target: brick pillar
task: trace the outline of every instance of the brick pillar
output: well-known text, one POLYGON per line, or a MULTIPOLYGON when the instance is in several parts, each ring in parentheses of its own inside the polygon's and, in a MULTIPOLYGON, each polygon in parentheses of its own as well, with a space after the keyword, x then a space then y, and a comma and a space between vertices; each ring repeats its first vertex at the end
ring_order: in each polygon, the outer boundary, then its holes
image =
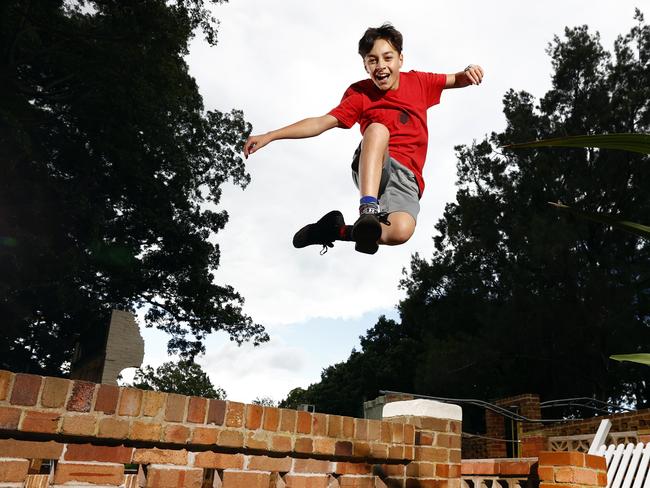
POLYGON ((387 478, 388 486, 411 488, 460 488, 461 462, 461 442, 462 410, 460 406, 428 400, 412 400, 390 403, 385 406, 383 413, 384 420, 402 423, 414 427, 415 445, 412 462, 408 464, 402 474, 393 469, 387 478))
POLYGON ((605 458, 601 456, 597 456, 575 451, 569 452, 550 452, 546 451, 540 453, 539 460, 538 474, 540 479, 540 488, 582 488, 605 487, 607 483, 607 470, 605 458))
POLYGON ((538 457, 543 450, 547 449, 546 442, 546 437, 542 436, 529 436, 521 439, 521 455, 523 458, 534 457, 538 457))

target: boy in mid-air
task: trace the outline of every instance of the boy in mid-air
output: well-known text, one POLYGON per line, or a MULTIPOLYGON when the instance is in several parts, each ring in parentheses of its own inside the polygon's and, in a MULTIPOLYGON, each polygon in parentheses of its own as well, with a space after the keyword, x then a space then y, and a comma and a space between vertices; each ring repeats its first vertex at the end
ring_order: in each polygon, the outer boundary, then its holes
POLYGON ((405 243, 413 234, 420 207, 419 200, 424 189, 422 174, 428 144, 427 109, 439 103, 442 90, 481 84, 483 73, 481 66, 471 65, 456 74, 436 74, 413 71, 400 73, 403 62, 401 33, 388 23, 380 27, 367 29, 359 43, 359 51, 369 78, 351 85, 345 92, 339 105, 323 116, 304 119, 291 125, 260 135, 251 135, 244 145, 245 158, 274 140, 313 137, 335 127, 349 128, 358 122, 363 136, 352 162, 353 179, 360 191, 359 217, 353 226, 346 225, 340 211, 331 211, 315 223, 305 226, 294 235, 293 244, 297 248, 318 244, 326 251, 335 240, 354 241, 356 250, 363 253, 375 254, 379 244, 394 245, 405 243))

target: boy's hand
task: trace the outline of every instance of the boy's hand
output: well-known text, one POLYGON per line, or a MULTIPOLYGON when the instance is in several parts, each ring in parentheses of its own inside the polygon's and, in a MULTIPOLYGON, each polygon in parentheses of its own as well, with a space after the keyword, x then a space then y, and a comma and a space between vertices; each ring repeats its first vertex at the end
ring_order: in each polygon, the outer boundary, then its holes
POLYGON ((463 70, 471 84, 476 85, 480 84, 483 78, 484 73, 482 68, 478 65, 470 64, 463 70))
POLYGON ((255 152, 266 145, 270 142, 270 138, 266 135, 250 135, 244 145, 243 152, 246 159, 249 155, 255 152))

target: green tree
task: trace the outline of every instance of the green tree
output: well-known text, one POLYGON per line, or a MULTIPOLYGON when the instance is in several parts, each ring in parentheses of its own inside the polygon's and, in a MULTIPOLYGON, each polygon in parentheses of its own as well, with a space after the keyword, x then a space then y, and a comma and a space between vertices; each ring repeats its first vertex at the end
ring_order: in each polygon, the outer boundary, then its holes
POLYGON ((109 323, 110 310, 147 308, 146 325, 169 333, 169 351, 192 357, 204 350, 203 339, 211 332, 223 330, 236 342, 251 341, 256 344, 269 339, 263 329, 242 312, 243 298, 230 286, 215 283, 214 270, 219 266, 219 246, 207 238, 223 228, 229 217, 219 206, 222 184, 228 180, 244 188, 250 180, 238 151, 250 130, 240 111, 207 111, 185 61, 190 39, 201 30, 210 44, 216 44, 216 22, 207 9, 207 3, 220 4, 222 0, 48 1, 7 0, 0 4, 0 252, 0 367, 56 375, 65 370, 77 339, 101 348, 102 329, 109 323))
MULTIPOLYGON (((357 406, 320 403, 335 412, 355 414, 361 399, 377 395, 380 388, 446 397, 492 399, 527 392, 537 392, 545 399, 585 396, 644 406, 650 402, 650 375, 644 365, 611 362, 609 355, 622 352, 639 353, 650 343, 650 242, 635 235, 583 219, 570 218, 547 205, 547 201, 561 201, 589 212, 624 216, 628 221, 645 222, 650 211, 650 163, 647 155, 607 149, 531 149, 523 151, 504 148, 507 144, 568 135, 650 132, 650 30, 637 10, 635 27, 616 41, 612 55, 602 48, 599 37, 584 26, 566 29, 563 38, 555 37, 548 50, 553 65, 552 88, 538 102, 529 92, 510 90, 503 96, 506 128, 468 146, 457 146, 457 201, 448 204, 436 228, 434 256, 428 259, 415 255, 401 284, 407 296, 399 305, 400 322, 382 324, 384 340, 376 340, 377 326, 367 334, 360 352, 353 352, 348 361, 325 369, 320 382, 307 388, 304 396, 318 406, 324 392, 342 392, 355 400, 357 406)), ((468 422, 479 426, 477 417, 468 422)))
POLYGON ((134 378, 133 387, 146 390, 150 390, 216 399, 226 399, 226 392, 221 388, 215 388, 207 374, 200 366, 192 361, 183 360, 176 362, 166 362, 154 370, 151 366, 146 366, 137 370, 134 378))
POLYGON ((259 397, 258 395, 251 403, 257 405, 269 407, 275 407, 277 406, 277 402, 272 398, 268 396, 259 397))

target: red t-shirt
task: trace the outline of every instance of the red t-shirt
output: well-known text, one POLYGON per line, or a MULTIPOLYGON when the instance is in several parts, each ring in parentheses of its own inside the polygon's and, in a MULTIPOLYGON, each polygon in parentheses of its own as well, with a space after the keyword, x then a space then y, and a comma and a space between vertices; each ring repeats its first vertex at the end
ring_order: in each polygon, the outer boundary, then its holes
POLYGON ((370 123, 378 122, 386 126, 390 132, 389 151, 390 156, 412 171, 417 179, 421 197, 425 185, 422 176, 422 172, 426 157, 428 140, 427 119, 426 109, 439 103, 441 94, 446 82, 446 75, 411 71, 400 73, 399 86, 397 90, 381 91, 370 78, 353 84, 346 90, 339 105, 328 113, 333 116, 346 128, 350 128, 354 123, 359 122, 362 135, 370 123))

